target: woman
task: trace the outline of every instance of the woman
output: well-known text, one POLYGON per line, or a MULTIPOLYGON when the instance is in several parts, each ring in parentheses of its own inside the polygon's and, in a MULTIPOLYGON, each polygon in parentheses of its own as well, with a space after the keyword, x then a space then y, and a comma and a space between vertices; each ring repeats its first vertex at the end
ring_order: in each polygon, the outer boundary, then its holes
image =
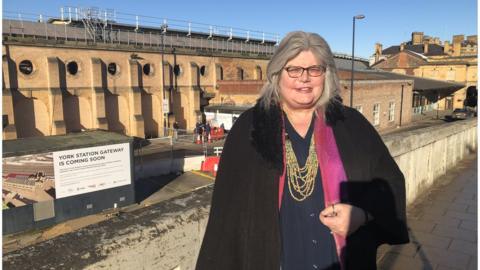
POLYGON ((283 39, 267 67, 268 80, 256 105, 242 114, 233 127, 225 144, 215 184, 209 220, 197 263, 197 270, 228 269, 376 269, 376 249, 381 243, 400 244, 409 242, 406 225, 404 177, 376 131, 362 115, 355 110, 342 106, 338 98, 340 86, 332 53, 324 39, 315 33, 291 32, 283 39))

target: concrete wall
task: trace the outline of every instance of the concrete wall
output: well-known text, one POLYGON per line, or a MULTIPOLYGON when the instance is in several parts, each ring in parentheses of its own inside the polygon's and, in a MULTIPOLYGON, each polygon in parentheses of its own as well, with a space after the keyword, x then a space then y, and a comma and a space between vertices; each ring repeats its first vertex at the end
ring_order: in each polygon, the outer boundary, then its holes
POLYGON ((193 156, 181 158, 165 159, 145 159, 139 158, 139 162, 135 164, 135 180, 162 175, 166 175, 172 173, 183 172, 201 169, 201 165, 205 158, 202 154, 198 156, 193 156))
POLYGON ((172 270, 177 269, 193 269, 208 217, 212 187, 207 187, 162 203, 132 212, 122 212, 118 217, 84 228, 72 233, 62 235, 50 240, 7 254, 3 255, 3 269, 146 269, 172 270), (179 264, 182 268, 176 268, 179 264))
MULTIPOLYGON (((211 196, 212 186, 210 186, 146 208, 122 213, 116 218, 43 242, 3 256, 3 268, 28 269, 147 269, 182 270, 193 269, 207 222, 211 196), (66 252, 70 256, 57 256, 66 252)), ((409 131, 384 137, 385 142, 406 176, 408 194, 407 201, 411 202, 431 185, 436 177, 440 176, 470 152, 476 151, 477 125, 476 118, 415 131, 409 131)))
POLYGON ((432 127, 401 133, 383 136, 383 139, 403 173, 406 180, 407 203, 413 202, 418 196, 424 192, 434 183, 435 179, 442 175, 448 170, 456 166, 457 163, 468 154, 476 152, 477 146, 477 118, 471 120, 455 122, 439 126, 432 127))

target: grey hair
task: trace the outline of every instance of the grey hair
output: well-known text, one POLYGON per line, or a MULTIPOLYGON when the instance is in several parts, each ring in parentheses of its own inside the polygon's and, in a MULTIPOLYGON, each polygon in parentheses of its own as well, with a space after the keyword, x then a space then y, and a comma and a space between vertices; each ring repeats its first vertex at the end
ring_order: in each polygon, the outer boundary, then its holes
POLYGON ((339 94, 340 88, 339 80, 333 55, 327 42, 319 35, 315 33, 309 33, 301 31, 295 31, 287 34, 282 40, 267 66, 267 81, 261 91, 259 99, 262 106, 268 110, 272 104, 279 104, 281 100, 279 83, 281 73, 287 62, 295 57, 302 51, 310 51, 316 56, 318 61, 326 68, 323 92, 316 104, 316 108, 323 111, 328 103, 335 101, 335 97, 339 94))

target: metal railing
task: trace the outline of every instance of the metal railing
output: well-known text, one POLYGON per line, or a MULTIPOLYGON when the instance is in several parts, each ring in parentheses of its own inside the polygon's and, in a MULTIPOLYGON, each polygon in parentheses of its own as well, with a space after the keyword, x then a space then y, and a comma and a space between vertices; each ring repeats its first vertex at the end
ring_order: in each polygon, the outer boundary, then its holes
MULTIPOLYGON (((197 135, 199 135, 194 132, 194 130, 189 131, 189 130, 182 129, 164 128, 163 130, 163 134, 160 134, 158 137, 154 138, 148 138, 148 135, 146 139, 152 142, 155 141, 166 140, 166 138, 170 138, 172 139, 172 143, 178 142, 185 143, 195 143, 197 140, 197 135)), ((212 135, 211 140, 215 141, 216 140, 222 140, 226 138, 227 133, 222 137, 213 136, 212 135)), ((202 143, 208 141, 208 138, 204 137, 202 137, 202 143)))
MULTIPOLYGON (((78 13, 74 17, 70 14, 68 19, 59 19, 55 17, 25 13, 3 11, 3 36, 30 38, 35 40, 70 41, 92 44, 132 45, 137 47, 161 49, 170 48, 180 48, 197 49, 209 51, 219 51, 272 55, 277 47, 274 41, 265 42, 265 33, 258 39, 259 32, 229 28, 228 32, 220 26, 209 26, 209 33, 205 34, 205 24, 199 24, 187 23, 187 30, 185 30, 185 21, 163 19, 161 25, 156 27, 149 26, 157 23, 158 18, 148 17, 141 21, 137 15, 133 26, 130 19, 119 17, 119 15, 134 16, 130 14, 116 13, 116 20, 121 19, 122 25, 118 22, 109 23, 107 19, 103 25, 101 20, 97 18, 85 19, 78 18, 78 13), (48 21, 52 19, 56 19, 56 24, 48 21), (165 22, 170 22, 167 27, 165 22), (201 33, 194 36, 193 33, 201 33), (135 29, 130 30, 136 25, 135 29)), ((272 37, 273 33, 267 36, 272 37)))
POLYGON ((153 154, 159 155, 162 158, 171 159, 186 156, 195 156, 202 155, 206 156, 213 155, 221 155, 223 148, 223 142, 226 138, 227 134, 220 138, 216 136, 215 141, 209 142, 205 137, 199 142, 196 134, 183 129, 179 129, 175 130, 170 128, 165 128, 163 136, 155 138, 139 139, 134 142, 134 153, 140 163, 142 162, 142 156, 153 154))
POLYGON ((412 108, 412 112, 414 115, 418 114, 422 114, 426 112, 432 111, 437 109, 438 105, 437 103, 432 103, 432 104, 417 106, 416 106, 412 108))

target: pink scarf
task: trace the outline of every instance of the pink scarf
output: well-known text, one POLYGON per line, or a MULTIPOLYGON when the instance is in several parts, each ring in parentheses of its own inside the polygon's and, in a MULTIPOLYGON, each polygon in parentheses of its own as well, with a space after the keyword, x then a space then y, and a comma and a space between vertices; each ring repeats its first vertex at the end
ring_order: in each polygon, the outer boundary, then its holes
MULTIPOLYGON (((323 113, 319 112, 314 124, 315 145, 322 181, 324 193, 325 206, 340 202, 340 187, 341 183, 346 181, 347 178, 345 172, 342 161, 339 154, 338 149, 332 128, 325 123, 323 113)), ((345 258, 344 249, 346 245, 346 239, 340 235, 334 234, 337 253, 342 269, 345 269, 345 258)), ((279 187, 279 211, 281 207, 284 185, 286 174, 285 145, 285 136, 282 136, 283 149, 284 165, 282 176, 280 176, 279 187)), ((283 124, 282 133, 285 134, 285 125, 283 124)), ((285 121, 282 113, 282 119, 284 124, 285 121)))

